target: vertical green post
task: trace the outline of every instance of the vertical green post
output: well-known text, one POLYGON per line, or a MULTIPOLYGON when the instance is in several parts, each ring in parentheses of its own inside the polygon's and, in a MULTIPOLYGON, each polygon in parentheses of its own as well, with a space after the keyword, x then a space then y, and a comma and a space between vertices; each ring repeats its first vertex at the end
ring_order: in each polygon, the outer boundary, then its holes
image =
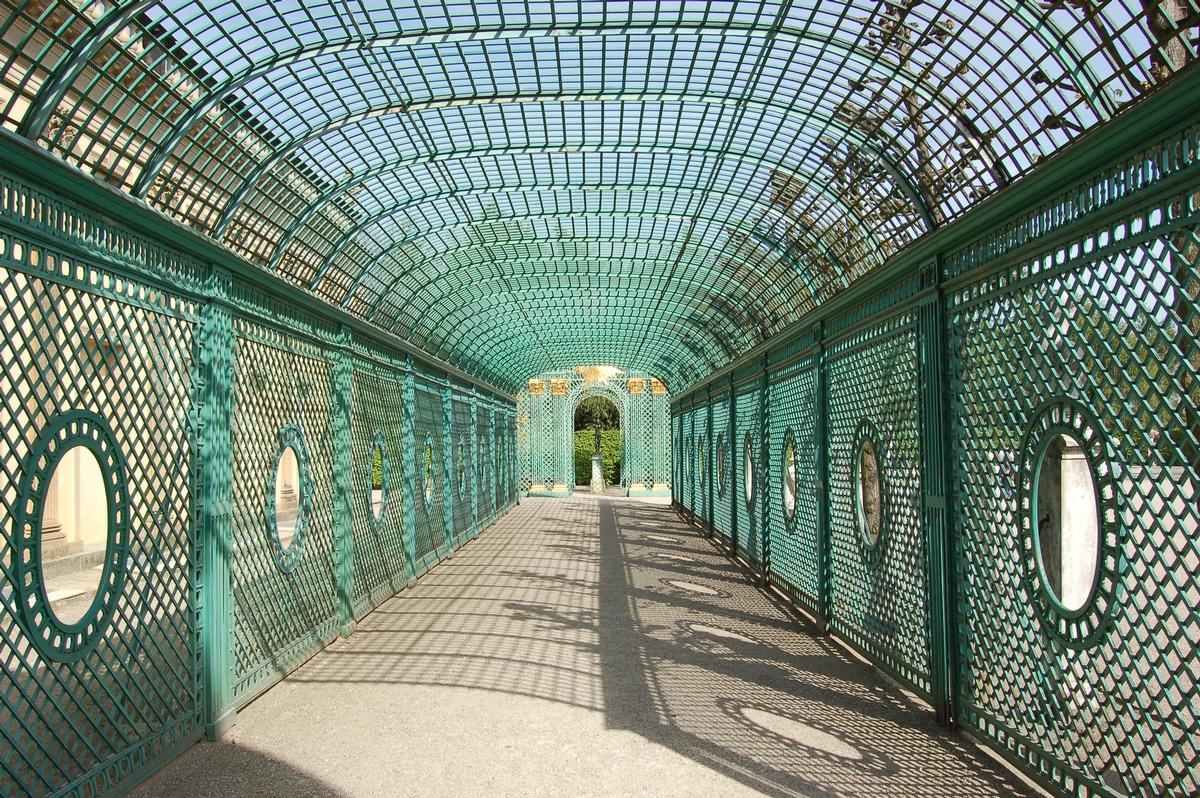
POLYGON ((514 408, 509 408, 507 412, 505 474, 507 480, 506 493, 509 497, 508 508, 519 503, 519 494, 516 469, 517 465, 516 413, 514 408))
POLYGON ((680 416, 673 402, 671 410, 670 421, 672 432, 671 475, 671 483, 672 503, 678 508, 681 504, 681 493, 679 476, 679 442, 682 437, 680 416))
POLYGON ((455 467, 453 459, 453 404, 451 384, 449 382, 441 388, 442 420, 443 483, 442 487, 443 505, 444 544, 446 549, 447 557, 452 557, 454 553, 453 531, 454 527, 454 508, 453 504, 455 467))
POLYGON ((816 482, 814 498, 816 502, 817 583, 816 609, 818 629, 822 632, 828 632, 832 614, 831 595, 831 551, 828 433, 828 378, 823 323, 818 321, 814 335, 816 346, 814 354, 814 433, 816 482))
POLYGON ((350 349, 351 333, 344 325, 339 333, 339 344, 333 369, 333 410, 332 427, 334 466, 334 500, 335 566, 339 635, 347 638, 356 627, 353 608, 353 581, 354 563, 353 540, 353 459, 351 425, 351 414, 353 397, 352 362, 350 349))
POLYGON ((773 456, 769 442, 769 387, 768 356, 764 354, 761 360, 760 382, 758 395, 759 407, 758 417, 759 421, 760 465, 759 469, 760 477, 756 497, 759 508, 759 531, 758 540, 752 543, 756 568, 765 582, 769 571, 769 542, 770 522, 769 505, 771 493, 771 479, 773 456))
POLYGON ((740 492, 737 488, 739 471, 742 467, 742 448, 737 421, 737 400, 733 372, 731 371, 728 380, 728 389, 729 393, 728 404, 728 430, 730 455, 729 486, 730 518, 729 543, 736 554, 738 535, 738 504, 740 492))
POLYGON ((497 434, 497 419, 500 413, 500 408, 495 405, 488 415, 489 421, 489 439, 491 443, 488 454, 489 458, 488 467, 493 469, 492 479, 487 482, 490 488, 486 497, 489 507, 488 517, 490 522, 494 522, 496 515, 495 497, 496 481, 500 476, 495 467, 495 460, 494 453, 496 448, 497 434))
POLYGON ((227 302, 231 279, 226 270, 211 266, 206 283, 208 299, 201 312, 197 385, 199 409, 197 444, 193 454, 197 464, 197 522, 199 571, 196 584, 203 680, 205 732, 209 740, 217 740, 235 722, 236 714, 232 693, 233 667, 233 601, 231 561, 235 555, 233 533, 233 492, 232 415, 235 345, 232 318, 227 302))
POLYGON ((929 568, 931 658, 931 683, 936 719, 940 725, 947 727, 953 725, 956 697, 955 660, 955 588, 953 582, 953 554, 949 508, 951 498, 949 464, 949 415, 944 297, 940 285, 941 261, 934 261, 921 270, 921 287, 929 292, 919 308, 921 366, 921 433, 923 510, 927 540, 929 568))
POLYGON ((477 437, 478 398, 473 392, 469 400, 469 418, 470 418, 468 439, 469 453, 472 468, 469 475, 471 480, 470 499, 471 523, 471 539, 477 538, 480 530, 478 498, 480 490, 477 482, 482 471, 482 464, 478 458, 480 456, 477 437))
POLYGON ((714 500, 714 486, 716 471, 716 457, 717 449, 713 436, 713 408, 711 390, 711 386, 708 386, 705 393, 707 411, 706 418, 706 446, 707 450, 705 460, 706 476, 705 474, 707 515, 705 527, 707 535, 711 538, 714 534, 715 505, 714 500))
POLYGON ((424 453, 417 453, 415 422, 415 383, 411 356, 406 356, 406 364, 403 382, 402 453, 398 459, 402 466, 403 495, 402 522, 402 530, 406 559, 406 581, 410 585, 414 582, 416 571, 416 550, 415 545, 417 488, 416 483, 417 476, 421 471, 423 463, 417 463, 424 453))

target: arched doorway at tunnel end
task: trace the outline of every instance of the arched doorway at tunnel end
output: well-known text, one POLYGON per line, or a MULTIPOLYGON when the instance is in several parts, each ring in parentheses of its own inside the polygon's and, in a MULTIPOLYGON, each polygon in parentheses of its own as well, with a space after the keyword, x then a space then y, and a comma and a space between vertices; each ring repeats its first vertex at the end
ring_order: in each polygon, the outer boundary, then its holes
POLYGON ((524 390, 518 393, 517 436, 521 490, 524 495, 565 497, 574 494, 577 482, 575 463, 575 414, 581 403, 591 397, 603 397, 615 406, 619 424, 621 460, 615 482, 628 496, 670 496, 671 486, 670 396, 664 383, 652 376, 608 367, 580 367, 569 371, 550 372, 529 380, 524 390))

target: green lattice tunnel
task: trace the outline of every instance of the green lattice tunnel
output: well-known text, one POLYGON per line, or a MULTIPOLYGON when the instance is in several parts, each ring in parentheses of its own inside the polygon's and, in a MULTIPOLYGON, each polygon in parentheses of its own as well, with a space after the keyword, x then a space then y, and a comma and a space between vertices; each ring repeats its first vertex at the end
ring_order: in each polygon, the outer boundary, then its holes
POLYGON ((623 486, 631 496, 669 493, 677 509, 834 635, 930 703, 940 724, 960 726, 1057 795, 1200 795, 1200 348, 1200 92, 1198 0, 1033 3, 999 0, 587 3, 569 2, 42 0, 3 4, 0 44, 0 392, 0 796, 121 793, 206 733, 217 737, 247 702, 500 518, 523 494, 570 494, 572 409, 587 394, 612 398, 623 420, 623 486), (93 513, 102 537, 86 564, 100 586, 69 620, 45 544, 61 534, 56 473, 69 454, 91 459, 107 511, 93 513), (1090 548, 1069 556, 1045 543, 1064 522, 1065 484, 1085 485, 1090 548), (1068 591, 1065 562, 1089 579, 1068 591))

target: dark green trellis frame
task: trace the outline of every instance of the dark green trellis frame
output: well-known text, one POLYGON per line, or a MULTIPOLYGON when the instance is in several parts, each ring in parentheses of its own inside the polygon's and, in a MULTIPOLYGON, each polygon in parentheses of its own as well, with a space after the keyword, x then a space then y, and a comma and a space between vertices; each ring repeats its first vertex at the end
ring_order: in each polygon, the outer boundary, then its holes
MULTIPOLYGON (((682 442, 710 409, 755 402, 769 410, 753 429, 780 449, 784 428, 802 426, 812 478, 803 484, 813 511, 798 518, 795 537, 781 524, 766 525, 763 574, 832 632, 932 702, 939 722, 961 724, 1055 792, 1104 796, 1190 794, 1200 788, 1200 755, 1194 745, 1200 722, 1189 710, 1200 698, 1194 667, 1196 622, 1189 608, 1200 587, 1194 567, 1200 521, 1193 497, 1200 483, 1200 432, 1192 408, 1200 400, 1196 305, 1200 283, 1200 75, 1194 72, 1149 103, 1081 142, 971 216, 927 239, 823 308, 792 332, 771 341, 675 399, 672 426, 682 442), (1098 474, 1101 513, 1100 585, 1078 623, 1041 610, 1055 601, 1029 572, 1029 506, 1019 504, 1017 450, 1047 405, 1079 408, 1108 441, 1087 445, 1098 474), (869 557, 853 513, 855 429, 872 426, 888 481, 883 535, 869 557), (754 389, 753 374, 765 357, 769 382, 754 389)), ((754 553, 736 512, 709 526, 740 553, 754 553)), ((761 491, 778 503, 780 463, 763 462, 761 491)), ((674 495, 683 510, 698 516, 701 498, 681 482, 674 495)), ((694 462, 685 457, 676 462, 681 481, 694 462)))

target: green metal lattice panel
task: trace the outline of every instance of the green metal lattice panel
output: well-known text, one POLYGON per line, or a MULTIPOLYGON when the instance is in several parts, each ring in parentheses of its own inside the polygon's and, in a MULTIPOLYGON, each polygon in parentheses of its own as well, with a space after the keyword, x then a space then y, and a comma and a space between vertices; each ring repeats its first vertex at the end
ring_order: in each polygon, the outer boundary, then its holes
POLYGON ((919 439, 921 412, 916 316, 911 312, 872 321, 828 348, 828 438, 831 583, 831 626, 894 674, 926 696, 930 695, 930 635, 927 548, 922 520, 919 439), (859 450, 865 440, 876 450, 880 483, 878 541, 872 546, 862 528, 856 496, 859 450))
POLYGON ((79 3, 51 1, 6 4, 2 124, 62 158, 361 316, 372 316, 514 389, 525 376, 579 353, 590 361, 669 366, 681 385, 797 318, 926 232, 957 218, 1099 125, 1148 99, 1195 60, 1196 1, 1033 4, 1000 0, 922 2, 590 4, 501 0, 485 14, 469 2, 350 4, 313 0, 295 15, 268 0, 213 4, 187 2, 79 3), (606 283, 618 259, 636 298, 613 296, 606 283), (594 321, 620 315, 611 336, 592 335, 594 321))
POLYGON ((471 497, 471 493, 478 490, 474 484, 475 470, 471 443, 469 438, 473 431, 471 407, 465 399, 455 399, 453 403, 451 432, 452 462, 451 476, 453 497, 453 528, 454 544, 456 548, 468 539, 474 524, 471 497))
POLYGON ((643 393, 626 392, 625 400, 616 404, 623 411, 622 426, 624 433, 622 462, 623 482, 627 488, 651 490, 669 480, 669 449, 664 448, 664 437, 669 406, 669 395, 652 393, 650 378, 645 378, 643 393))
POLYGON ((713 505, 712 523, 714 532, 724 540, 729 541, 731 536, 733 511, 730 497, 733 490, 733 460, 736 449, 731 443, 732 435, 728 393, 723 385, 712 399, 712 467, 713 483, 712 487, 713 505))
POLYGON ((662 479, 669 486, 672 471, 671 464, 673 456, 670 431, 671 411, 669 397, 663 397, 656 403, 652 417, 652 422, 654 433, 654 473, 656 479, 662 479))
POLYGON ((707 512, 706 498, 711 459, 712 445, 708 433, 708 407, 698 400, 693 410, 694 435, 692 439, 693 497, 693 508, 699 520, 707 524, 708 516, 702 514, 707 512))
POLYGON ((711 510, 708 492, 709 481, 711 477, 712 447, 709 431, 709 416, 710 410, 707 405, 702 405, 693 410, 694 438, 693 470, 694 474, 694 499, 693 510, 697 522, 706 525, 711 518, 711 510))
POLYGON ((499 466, 506 435, 505 422, 505 414, 497 408, 492 415, 492 430, 491 435, 492 447, 486 467, 491 477, 492 490, 491 497, 493 511, 498 514, 503 510, 503 486, 504 480, 499 466))
POLYGON ((498 416, 498 428, 497 451, 495 455, 495 471, 497 482, 497 494, 498 512, 502 512, 508 509, 513 500, 512 469, 512 453, 514 429, 514 422, 512 414, 507 412, 500 412, 498 416))
POLYGON ((733 542, 736 552, 754 566, 758 564, 758 539, 762 526, 760 491, 765 489, 763 456, 764 446, 760 421, 760 399, 761 381, 756 377, 752 377, 735 387, 734 422, 734 455, 735 460, 732 502, 736 519, 736 531, 733 542), (752 470, 747 474, 747 460, 752 470))
POLYGON ((443 414, 441 395, 432 388, 425 388, 418 384, 415 393, 414 419, 415 423, 415 449, 409 453, 415 487, 416 506, 415 511, 416 525, 414 533, 415 540, 416 572, 422 573, 443 557, 445 545, 445 528, 443 482, 445 473, 442 442, 443 414))
MULTIPOLYGON (((1101 227, 1077 222, 1060 244, 996 262, 988 275, 958 286, 949 298, 956 582, 958 586, 959 719, 1053 789, 1077 795, 1193 795, 1200 792, 1200 678, 1196 649, 1200 641, 1200 536, 1197 407, 1200 403, 1197 298, 1200 294, 1200 215, 1194 170, 1190 188, 1143 204, 1101 227), (1033 436, 1050 417, 1083 442, 1099 504, 1097 580, 1086 604, 1070 613, 1052 598, 1032 560, 1032 504, 1026 479, 1033 436)), ((1194 165, 1195 146, 1169 146, 1166 157, 1140 159, 1116 179, 1187 156, 1194 165)), ((1068 198, 1065 208, 1110 190, 1105 178, 1068 198)), ((1016 233, 1045 223, 1036 215, 1013 226, 1016 233)))
MULTIPOLYGON (((0 238, 0 324, 6 335, 0 345, 0 387, 6 400, 0 419, 5 445, 0 462, 4 485, 0 511, 0 552, 6 583, 0 598, 0 659, 4 664, 0 688, 1 794, 12 797, 57 794, 92 795, 113 790, 193 741, 202 729, 196 618, 196 569, 192 497, 195 432, 190 414, 198 392, 192 382, 197 306, 91 262, 11 233, 6 226, 0 238), (24 506, 35 506, 31 492, 45 446, 66 436, 67 447, 91 439, 106 478, 113 480, 108 498, 115 538, 104 559, 112 565, 99 589, 101 616, 80 632, 62 633, 40 598, 21 599, 24 590, 45 593, 47 581, 40 567, 18 575, 15 563, 41 559, 35 549, 18 556, 13 529, 24 527, 40 550, 42 514, 21 521, 24 506), (22 606, 38 612, 22 621, 22 606)), ((86 223, 59 205, 60 220, 83 229, 86 223)), ((8 209, 28 195, 10 186, 4 197, 8 209)), ((142 253, 169 263, 170 253, 143 249, 142 253)))
POLYGON ((506 467, 504 475, 506 483, 506 506, 511 507, 518 499, 517 476, 517 461, 516 457, 518 432, 516 414, 510 407, 508 413, 508 434, 505 453, 506 467))
POLYGON ((678 417, 678 428, 679 442, 676 452, 678 492, 682 506, 690 509, 690 492, 689 483, 691 478, 689 466, 691 451, 689 444, 690 420, 686 407, 690 406, 691 400, 689 402, 681 406, 678 417))
POLYGON ((529 449, 528 461, 530 470, 526 472, 524 481, 529 482, 531 492, 551 492, 565 489, 570 475, 563 440, 563 422, 556 403, 551 395, 550 388, 547 384, 540 395, 528 394, 525 404, 529 421, 527 445, 529 449))
POLYGON ((685 507, 691 512, 695 512, 696 506, 696 494, 698 479, 696 471, 696 440, 695 421, 696 411, 690 407, 682 414, 683 438, 681 453, 681 459, 683 470, 684 487, 683 502, 685 507))
POLYGON ((620 483, 631 495, 666 495, 672 480, 670 413, 670 397, 663 383, 645 374, 622 372, 592 379, 591 368, 580 368, 568 371, 548 372, 528 381, 527 390, 520 393, 517 400, 518 442, 521 448, 522 486, 537 493, 564 495, 574 489, 574 411, 583 399, 597 395, 611 401, 617 409, 620 421, 622 452, 620 483))
POLYGON ((671 466, 672 482, 671 487, 672 503, 679 507, 683 507, 682 492, 681 468, 682 438, 682 417, 679 405, 675 405, 671 407, 670 428, 673 456, 671 466))
POLYGON ((774 368, 770 380, 770 436, 766 450, 775 465, 774 488, 766 499, 770 516, 768 545, 771 578, 810 611, 817 611, 821 583, 818 550, 817 504, 824 499, 817 486, 816 465, 817 446, 815 421, 817 414, 816 378, 817 363, 815 354, 809 354, 791 363, 774 368), (794 503, 790 509, 785 504, 781 482, 785 479, 788 464, 785 456, 789 443, 794 454, 794 503))
POLYGON ((236 704, 243 705, 332 637, 337 619, 335 568, 335 512, 333 447, 333 351, 299 334, 297 330, 240 316, 234 316, 235 347, 232 416, 234 508, 232 574, 233 606, 233 694, 236 704), (291 430, 298 435, 300 512, 295 541, 289 549, 282 549, 273 524, 277 466, 283 446, 291 430))
POLYGON ((411 571, 407 561, 404 521, 404 433, 403 372, 397 366, 361 356, 355 360, 352 378, 351 433, 353 456, 353 597, 355 614, 359 617, 404 586, 411 571), (383 486, 378 512, 372 494, 374 481, 374 455, 377 445, 382 456, 379 478, 383 486))
POLYGON ((492 490, 491 486, 495 476, 486 466, 491 460, 491 453, 493 448, 492 425, 492 409, 480 406, 476 411, 475 430, 477 438, 477 450, 478 454, 476 465, 478 475, 476 484, 477 494, 477 505, 481 523, 489 523, 495 516, 491 502, 492 490))

